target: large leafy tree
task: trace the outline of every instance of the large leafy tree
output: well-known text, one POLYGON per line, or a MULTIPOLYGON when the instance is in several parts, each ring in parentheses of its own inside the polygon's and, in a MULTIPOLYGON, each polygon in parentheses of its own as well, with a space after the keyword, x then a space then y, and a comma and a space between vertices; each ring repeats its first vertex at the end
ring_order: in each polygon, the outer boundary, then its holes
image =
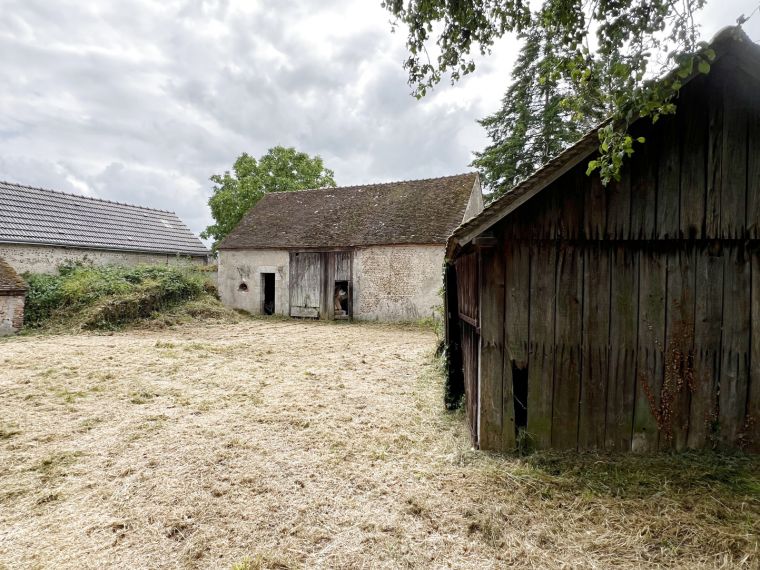
MULTIPOLYGON (((523 45, 512 71, 512 83, 503 98, 501 109, 481 121, 493 143, 477 154, 472 164, 482 172, 484 185, 491 190, 491 199, 500 196, 580 137, 583 132, 598 122, 603 116, 603 110, 595 107, 596 99, 591 98, 582 113, 574 112, 566 102, 571 93, 568 83, 559 71, 562 56, 544 27, 536 27, 520 34, 523 45)), ((598 81, 586 89, 599 89, 598 81)))
POLYGON ((258 159, 245 153, 239 156, 233 166, 232 172, 227 171, 223 174, 210 176, 210 180, 214 183, 213 194, 209 200, 209 205, 215 222, 202 232, 201 236, 205 239, 213 239, 215 248, 222 239, 232 231, 246 213, 265 194, 271 192, 281 192, 335 186, 334 174, 332 170, 325 168, 322 158, 318 156, 310 156, 291 147, 276 146, 258 159))
POLYGON ((507 33, 513 32, 550 41, 557 64, 539 70, 538 81, 550 81, 553 73, 559 73, 568 91, 562 101, 572 117, 582 117, 588 109, 611 110, 613 121, 600 131, 601 158, 590 165, 591 169, 599 168, 605 182, 617 176, 623 159, 633 151, 633 142, 627 133, 629 125, 640 117, 648 116, 654 119, 675 109, 672 100, 680 87, 680 80, 695 71, 707 72, 713 55, 704 43, 698 43, 698 29, 693 20, 694 14, 704 6, 704 0, 545 0, 536 14, 532 14, 527 0, 384 0, 383 4, 408 30, 407 45, 410 57, 404 63, 416 96, 421 97, 448 73, 453 83, 476 68, 471 52, 488 53, 496 40, 507 33), (664 81, 652 81, 666 69, 674 66, 678 72, 664 81))

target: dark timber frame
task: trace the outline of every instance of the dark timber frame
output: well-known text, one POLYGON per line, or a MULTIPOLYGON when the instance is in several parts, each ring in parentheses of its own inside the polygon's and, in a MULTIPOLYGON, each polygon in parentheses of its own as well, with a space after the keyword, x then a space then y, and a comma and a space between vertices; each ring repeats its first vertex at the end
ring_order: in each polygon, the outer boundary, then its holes
POLYGON ((714 44, 718 56, 709 75, 693 76, 680 91, 677 115, 663 118, 653 126, 641 120, 632 133, 647 140, 626 164, 619 181, 604 189, 597 176, 584 175, 598 143, 594 132, 456 232, 448 244, 446 325, 450 363, 459 363, 459 369, 449 369, 449 391, 463 388, 472 440, 483 449, 513 450, 524 418, 516 397, 527 376, 527 436, 538 448, 619 450, 641 452, 714 447, 760 451, 760 96, 760 48, 734 29, 719 36, 714 44))

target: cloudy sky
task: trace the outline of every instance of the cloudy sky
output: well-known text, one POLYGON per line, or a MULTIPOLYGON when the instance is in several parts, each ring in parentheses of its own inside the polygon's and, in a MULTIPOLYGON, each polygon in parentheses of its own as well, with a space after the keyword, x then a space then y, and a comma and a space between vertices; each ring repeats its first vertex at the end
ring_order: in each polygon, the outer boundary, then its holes
MULTIPOLYGON (((411 97, 402 63, 405 56, 403 31, 391 34, 389 18, 378 0, 283 0, 263 2, 252 0, 170 0, 150 1, 0 0, 0 179, 176 211, 198 233, 208 224, 209 175, 227 170, 242 151, 258 156, 277 143, 322 156, 340 185, 447 175, 467 170, 472 153, 487 142, 476 120, 495 110, 508 83, 516 42, 506 37, 489 57, 480 59, 477 72, 456 86, 442 85, 420 102, 411 97)), ((706 39, 742 13, 750 13, 760 0, 710 0, 700 19, 706 39)), ((760 13, 744 27, 755 41, 760 41, 760 13)))

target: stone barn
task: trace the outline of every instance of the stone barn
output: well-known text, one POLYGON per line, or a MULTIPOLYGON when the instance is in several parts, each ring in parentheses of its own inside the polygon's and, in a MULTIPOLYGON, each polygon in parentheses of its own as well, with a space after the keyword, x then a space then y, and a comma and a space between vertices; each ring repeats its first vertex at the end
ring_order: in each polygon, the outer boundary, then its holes
POLYGON ((5 336, 13 334, 19 331, 23 325, 24 315, 25 294, 28 288, 25 282, 7 262, 0 258, 0 336, 5 336))
POLYGON ((477 173, 440 178, 369 185, 267 194, 247 213, 239 224, 219 245, 219 292, 225 305, 255 314, 273 314, 306 318, 393 321, 412 321, 434 317, 442 303, 441 292, 445 242, 457 226, 483 210, 483 201, 477 173))
POLYGON ((165 211, 4 182, 0 182, 0 256, 18 272, 55 273, 60 264, 82 262, 97 265, 118 265, 192 263, 206 264, 211 253, 204 245, 174 213, 165 211))
POLYGON ((676 101, 677 112, 653 124, 646 118, 632 125, 632 134, 647 139, 625 163, 619 181, 603 188, 598 175, 586 176, 587 164, 598 152, 598 131, 592 131, 457 230, 448 243, 446 276, 450 395, 463 392, 473 443, 484 449, 509 450, 526 441, 539 448, 644 452, 710 448, 760 450, 760 96, 760 48, 738 29, 723 31, 712 43, 716 56, 709 74, 686 77, 676 101))

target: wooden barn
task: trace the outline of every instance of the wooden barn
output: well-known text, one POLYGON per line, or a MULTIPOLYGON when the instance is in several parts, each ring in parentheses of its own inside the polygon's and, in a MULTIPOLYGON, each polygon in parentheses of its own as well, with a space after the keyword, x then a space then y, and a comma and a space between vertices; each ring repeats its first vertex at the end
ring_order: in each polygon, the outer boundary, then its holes
POLYGON ((597 174, 586 176, 587 164, 598 151, 598 132, 592 132, 458 229, 447 244, 446 303, 450 393, 463 393, 473 442, 482 449, 507 450, 526 440, 538 448, 648 452, 708 448, 760 450, 760 49, 738 28, 719 33, 712 44, 717 56, 708 75, 696 74, 685 81, 677 100, 678 112, 652 125, 648 119, 634 125, 634 135, 647 138, 625 165, 619 182, 603 187, 597 174))

